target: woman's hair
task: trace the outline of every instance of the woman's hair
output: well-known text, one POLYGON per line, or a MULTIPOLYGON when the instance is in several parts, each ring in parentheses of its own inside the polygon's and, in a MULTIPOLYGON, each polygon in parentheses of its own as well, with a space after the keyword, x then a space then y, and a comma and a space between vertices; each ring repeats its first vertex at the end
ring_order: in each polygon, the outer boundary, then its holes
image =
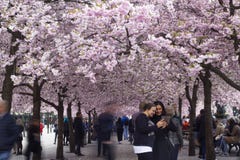
POLYGON ((146 103, 143 108, 144 111, 149 110, 153 107, 155 107, 155 105, 151 103, 146 103))
POLYGON ((155 106, 160 105, 162 108, 162 115, 166 115, 166 110, 164 104, 160 101, 155 101, 154 104, 155 106))

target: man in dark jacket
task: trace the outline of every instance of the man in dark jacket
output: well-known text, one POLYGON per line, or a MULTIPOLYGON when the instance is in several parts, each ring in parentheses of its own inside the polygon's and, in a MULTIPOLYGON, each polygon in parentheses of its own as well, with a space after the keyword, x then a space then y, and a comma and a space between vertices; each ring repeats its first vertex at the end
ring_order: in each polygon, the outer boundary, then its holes
POLYGON ((19 131, 14 119, 9 113, 9 108, 7 102, 3 100, 0 100, 0 159, 8 160, 10 156, 11 150, 17 138, 19 131))
POLYGON ((75 142, 77 149, 76 147, 76 151, 75 153, 79 156, 84 156, 81 152, 80 148, 83 144, 84 133, 84 129, 83 125, 82 116, 80 112, 77 112, 76 114, 76 118, 74 119, 73 128, 74 126, 75 136, 75 142))

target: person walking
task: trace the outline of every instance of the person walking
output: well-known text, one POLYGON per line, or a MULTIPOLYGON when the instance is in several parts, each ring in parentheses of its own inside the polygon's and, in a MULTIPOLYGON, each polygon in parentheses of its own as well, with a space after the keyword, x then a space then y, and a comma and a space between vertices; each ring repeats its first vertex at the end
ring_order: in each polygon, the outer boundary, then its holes
POLYGON ((107 157, 105 158, 108 160, 113 160, 114 158, 114 156, 112 148, 111 136, 113 128, 113 123, 114 119, 111 108, 108 108, 105 112, 101 113, 98 118, 98 138, 99 142, 98 147, 98 156, 100 156, 101 152, 101 144, 103 148, 103 155, 107 157))
POLYGON ((152 120, 155 124, 159 121, 161 120, 165 122, 166 123, 166 127, 159 128, 155 133, 156 137, 153 148, 153 159, 156 160, 169 160, 171 159, 171 155, 173 151, 174 147, 169 138, 169 131, 173 131, 173 132, 177 131, 177 129, 176 127, 170 119, 170 117, 168 116, 166 116, 166 112, 165 107, 161 101, 155 101, 154 104, 156 107, 156 112, 152 120))
POLYGON ((11 150, 13 147, 19 133, 19 131, 14 119, 14 117, 10 115, 9 111, 9 107, 7 101, 1 100, 0 101, 0 160, 7 160, 10 158, 11 150))
POLYGON ((56 144, 56 142, 58 134, 58 121, 56 120, 54 124, 54 129, 55 135, 54 140, 54 144, 56 144))
POLYGON ((68 118, 64 118, 64 132, 63 141, 63 145, 68 145, 69 139, 69 127, 68 118))
POLYGON ((135 121, 135 125, 134 140, 133 145, 134 153, 137 154, 138 158, 138 160, 153 160, 153 155, 152 150, 153 152, 153 145, 155 137, 154 131, 161 127, 165 128, 167 124, 166 123, 165 121, 161 120, 155 124, 149 119, 154 115, 156 110, 156 106, 154 104, 146 103, 143 108, 144 111, 137 116, 135 121))
POLYGON ((205 134, 205 113, 204 109, 202 109, 201 108, 200 113, 199 117, 196 120, 196 127, 198 134, 197 136, 199 144, 200 144, 199 149, 199 158, 204 159, 205 159, 206 149, 205 134))
POLYGON ((22 133, 24 129, 24 127, 23 122, 21 117, 18 117, 16 121, 17 127, 18 125, 19 133, 17 137, 17 139, 15 145, 16 149, 15 147, 15 151, 17 155, 21 155, 22 153, 23 146, 22 143, 23 137, 22 133))
POLYGON ((34 119, 32 120, 31 120, 28 130, 28 142, 27 149, 25 154, 26 158, 26 160, 30 160, 31 158, 31 154, 33 154, 32 159, 35 160, 40 160, 41 158, 41 153, 42 149, 40 141, 40 121, 38 119, 34 119))
POLYGON ((128 140, 129 133, 128 132, 129 123, 129 119, 125 114, 122 118, 123 130, 123 134, 124 140, 128 140))
POLYGON ((123 137, 123 126, 120 116, 116 122, 116 126, 117 136, 118 142, 120 145, 123 137))
POLYGON ((79 156, 84 156, 81 152, 81 146, 83 145, 84 131, 84 127, 82 119, 82 115, 79 111, 78 113, 77 111, 76 116, 74 120, 73 126, 75 133, 75 141, 76 149, 75 154, 77 154, 79 156))
POLYGON ((133 125, 133 121, 132 117, 129 121, 129 129, 128 127, 129 131, 129 141, 131 145, 133 142, 134 126, 133 125))

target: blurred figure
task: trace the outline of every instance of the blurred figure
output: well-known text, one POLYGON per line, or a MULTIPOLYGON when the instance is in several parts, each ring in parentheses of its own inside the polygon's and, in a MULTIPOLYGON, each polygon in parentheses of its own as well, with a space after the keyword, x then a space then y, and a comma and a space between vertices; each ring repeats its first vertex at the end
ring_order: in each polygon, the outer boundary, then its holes
MULTIPOLYGON (((199 154, 199 158, 201 159, 205 159, 206 157, 206 134, 205 130, 206 126, 205 119, 205 111, 206 110, 202 109, 200 111, 200 116, 196 118, 196 129, 198 132, 198 140, 200 145, 199 154)), ((207 123, 211 123, 212 128, 215 129, 216 129, 216 125, 214 119, 212 119, 212 121, 207 123)))
POLYGON ((15 122, 14 117, 9 114, 9 107, 6 101, 2 100, 0 100, 0 160, 8 160, 10 157, 11 150, 13 147, 15 141, 16 141, 18 134, 19 133, 18 128, 15 122))
POLYGON ((76 116, 74 120, 73 126, 75 133, 75 141, 76 149, 75 154, 77 154, 79 156, 84 156, 81 152, 81 146, 83 146, 84 130, 84 125, 82 119, 82 115, 79 111, 78 113, 77 111, 76 116))
POLYGON ((58 134, 58 124, 57 119, 54 124, 54 131, 55 133, 54 144, 56 144, 56 142, 58 134))
POLYGON ((128 136, 129 136, 128 132, 129 122, 129 118, 127 116, 123 116, 122 118, 123 130, 123 134, 124 140, 128 140, 128 136))
POLYGON ((206 147, 205 136, 205 113, 204 109, 202 109, 200 110, 200 114, 196 119, 196 129, 198 133, 197 132, 198 141, 200 145, 199 148, 200 146, 199 151, 199 158, 203 158, 204 159, 205 157, 206 149, 205 145, 206 147))
POLYGON ((172 118, 169 120, 173 122, 172 123, 176 126, 177 130, 178 131, 174 131, 176 132, 170 130, 169 133, 169 137, 170 141, 173 145, 173 150, 171 154, 171 160, 177 160, 178 158, 178 154, 182 147, 183 147, 183 143, 182 126, 179 118, 177 117, 175 107, 176 109, 176 104, 174 104, 170 107, 166 108, 166 114, 170 116, 172 118))
POLYGON ((122 140, 123 134, 123 126, 120 116, 116 122, 116 126, 117 136, 118 142, 120 145, 122 140))
POLYGON ((69 127, 68 118, 64 118, 64 134, 63 141, 63 145, 68 145, 69 139, 69 127))
POLYGON ((23 149, 22 143, 23 137, 22 133, 24 129, 24 125, 22 120, 21 117, 18 117, 16 121, 17 127, 18 125, 19 133, 17 137, 17 139, 15 145, 15 151, 17 155, 22 154, 22 147, 23 149))
MULTIPOLYGON (((138 109, 139 107, 139 111, 133 114, 132 116, 132 120, 133 134, 135 131, 135 123, 136 119, 138 116, 140 114, 144 111, 143 108, 146 103, 144 102, 140 102, 138 109)), ((133 135, 133 142, 134 140, 134 133, 133 135)))
POLYGON ((40 160, 41 158, 41 154, 42 148, 40 142, 40 121, 38 119, 34 119, 30 122, 28 130, 28 142, 27 149, 25 154, 26 158, 26 160, 30 160, 31 158, 31 154, 33 154, 32 159, 35 160, 40 160))
POLYGON ((43 131, 44 125, 41 121, 40 124, 40 134, 41 136, 43 131))
POLYGON ((105 158, 108 160, 113 160, 114 158, 113 150, 112 145, 112 143, 110 139, 113 127, 113 124, 114 118, 112 114, 112 112, 110 108, 107 108, 109 109, 99 115, 98 120, 98 137, 99 141, 98 146, 98 156, 100 156, 101 152, 101 145, 103 145, 103 155, 107 157, 105 158))
POLYGON ((128 127, 129 133, 129 141, 131 145, 133 142, 134 126, 133 125, 133 121, 132 117, 129 121, 129 129, 128 127))

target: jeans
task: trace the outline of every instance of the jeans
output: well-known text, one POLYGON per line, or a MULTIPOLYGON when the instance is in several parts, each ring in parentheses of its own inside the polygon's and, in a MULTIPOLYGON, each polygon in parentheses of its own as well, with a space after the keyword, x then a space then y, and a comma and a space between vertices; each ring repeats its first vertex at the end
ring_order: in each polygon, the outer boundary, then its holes
POLYGON ((3 151, 5 152, 0 152, 0 160, 9 160, 11 151, 3 151))
POLYGON ((224 153, 227 153, 228 150, 226 140, 225 142, 223 135, 220 140, 220 148, 222 149, 224 153))
POLYGON ((124 140, 128 140, 128 125, 124 125, 123 127, 124 131, 123 132, 124 140))

